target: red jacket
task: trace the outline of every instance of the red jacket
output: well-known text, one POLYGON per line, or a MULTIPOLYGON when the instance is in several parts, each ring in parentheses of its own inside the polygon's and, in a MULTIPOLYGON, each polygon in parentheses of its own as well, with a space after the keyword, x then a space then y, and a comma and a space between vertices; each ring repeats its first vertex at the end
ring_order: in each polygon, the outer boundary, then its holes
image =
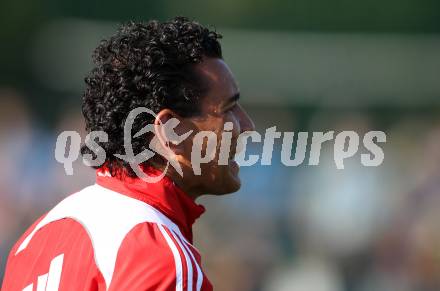
MULTIPOLYGON (((203 206, 198 205, 166 177, 157 183, 148 184, 141 180, 132 178, 118 179, 103 171, 97 171, 97 183, 85 188, 77 193, 70 195, 32 225, 18 241, 12 249, 8 261, 2 291, 78 290, 153 290, 157 291, 172 290, 213 290, 211 284, 201 269, 201 256, 192 243, 192 224, 204 211, 203 206)), ((150 169, 154 174, 158 171, 150 169)))

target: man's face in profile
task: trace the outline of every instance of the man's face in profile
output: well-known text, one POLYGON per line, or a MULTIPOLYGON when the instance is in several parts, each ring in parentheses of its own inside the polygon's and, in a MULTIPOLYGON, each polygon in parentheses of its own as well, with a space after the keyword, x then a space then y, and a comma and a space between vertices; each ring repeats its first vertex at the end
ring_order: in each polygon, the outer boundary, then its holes
MULTIPOLYGON (((191 183, 198 184, 200 193, 219 194, 223 194, 235 192, 240 188, 241 184, 239 176, 239 166, 234 160, 238 136, 245 131, 250 131, 254 130, 254 124, 250 118, 238 102, 239 96, 239 90, 237 84, 231 71, 227 65, 222 59, 216 58, 206 58, 194 67, 195 72, 200 78, 207 90, 205 94, 200 101, 200 114, 186 119, 185 123, 189 122, 194 131, 192 136, 201 131, 209 131, 214 132, 217 137, 217 144, 215 156, 211 162, 200 164, 201 170, 201 175, 191 177, 191 183), (230 150, 226 151, 228 155, 226 164, 219 164, 219 157, 222 135, 224 131, 225 123, 232 123, 232 129, 227 130, 232 136, 230 150)), ((188 160, 191 160, 191 147, 187 146, 185 150, 185 155, 188 160)), ((202 156, 206 151, 206 139, 202 147, 202 156)))

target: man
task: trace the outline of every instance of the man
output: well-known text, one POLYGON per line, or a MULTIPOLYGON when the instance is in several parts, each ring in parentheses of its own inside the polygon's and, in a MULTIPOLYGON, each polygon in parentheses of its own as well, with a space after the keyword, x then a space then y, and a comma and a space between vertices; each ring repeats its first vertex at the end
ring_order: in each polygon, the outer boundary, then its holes
MULTIPOLYGON (((81 152, 93 158, 105 151, 105 162, 97 167, 97 183, 66 198, 29 228, 12 249, 8 261, 2 290, 212 290, 212 286, 202 269, 200 255, 192 243, 192 224, 205 210, 193 200, 204 194, 227 194, 239 189, 238 167, 233 159, 239 134, 253 130, 253 123, 238 102, 239 91, 231 71, 223 60, 217 33, 183 17, 178 17, 168 22, 132 23, 122 26, 116 35, 102 42, 93 54, 95 66, 86 80, 86 88, 83 98, 83 111, 88 131, 104 131, 109 139, 97 142, 96 148, 83 147, 81 152), (148 108, 156 115, 140 114, 133 121, 132 133, 136 133, 148 125, 154 125, 152 133, 132 136, 131 146, 135 155, 149 148, 154 137, 156 151, 162 153, 140 164, 140 170, 150 177, 166 176, 154 183, 138 178, 130 160, 121 158, 126 154, 124 146, 124 128, 128 114, 137 108, 148 108), (201 176, 193 171, 191 155, 196 134, 203 131, 214 132, 219 142, 226 128, 231 137, 231 150, 222 164, 218 141, 214 158, 201 165, 201 176), (178 143, 172 140, 162 125, 174 119, 178 121, 174 131, 179 137, 190 132, 189 137, 178 143), (176 160, 181 171, 166 166, 169 160, 176 160)), ((209 154, 207 145, 203 144, 200 151, 209 154)))

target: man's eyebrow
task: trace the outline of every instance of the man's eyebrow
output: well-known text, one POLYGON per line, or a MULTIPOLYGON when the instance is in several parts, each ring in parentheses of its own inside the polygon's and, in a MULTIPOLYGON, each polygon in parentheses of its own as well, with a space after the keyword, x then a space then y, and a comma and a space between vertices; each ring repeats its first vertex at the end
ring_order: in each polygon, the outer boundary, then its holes
POLYGON ((232 103, 238 101, 240 98, 240 94, 239 92, 235 94, 231 97, 229 99, 227 102, 228 103, 232 103))
POLYGON ((228 105, 235 103, 233 102, 237 102, 240 98, 240 94, 239 92, 237 93, 225 100, 222 106, 224 108, 226 108, 230 106, 228 105))

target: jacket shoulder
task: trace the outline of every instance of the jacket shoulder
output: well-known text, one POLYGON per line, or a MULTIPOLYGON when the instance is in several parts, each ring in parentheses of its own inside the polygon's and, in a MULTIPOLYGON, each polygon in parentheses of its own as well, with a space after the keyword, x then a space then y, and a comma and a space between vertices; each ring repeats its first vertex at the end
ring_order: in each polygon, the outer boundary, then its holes
POLYGON ((113 274, 109 290, 176 290, 176 284, 182 284, 182 258, 176 244, 177 235, 165 225, 149 222, 143 222, 133 227, 127 234, 123 240, 118 251, 113 274))
MULTIPOLYGON (((180 231, 176 225, 162 213, 153 207, 143 202, 110 190, 95 184, 67 197, 44 216, 31 230, 18 245, 14 250, 15 255, 24 250, 28 245, 34 236, 39 230, 56 221, 66 218, 72 219, 79 223, 87 233, 93 247, 95 262, 103 276, 107 286, 110 286, 115 269, 115 265, 119 250, 123 242, 132 242, 132 238, 140 238, 140 230, 145 236, 145 231, 153 236, 148 239, 139 240, 139 242, 146 243, 152 242, 163 243, 161 240, 154 240, 157 236, 156 230, 152 229, 153 226, 166 226, 166 228, 175 232, 180 233, 180 231)), ((164 247, 164 243, 156 246, 164 247)))

